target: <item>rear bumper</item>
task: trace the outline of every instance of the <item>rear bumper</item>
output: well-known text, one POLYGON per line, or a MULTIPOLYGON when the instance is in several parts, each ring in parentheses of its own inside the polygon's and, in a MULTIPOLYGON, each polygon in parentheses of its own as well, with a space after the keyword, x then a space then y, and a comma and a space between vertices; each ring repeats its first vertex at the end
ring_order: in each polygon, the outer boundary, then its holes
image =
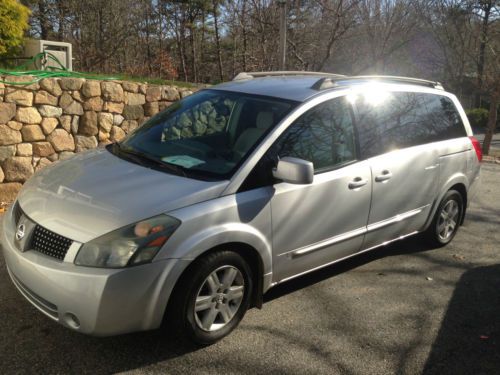
POLYGON ((14 232, 12 215, 9 211, 5 216, 1 241, 8 272, 14 284, 23 296, 38 309, 50 318, 71 329, 87 334, 99 336, 107 336, 157 328, 160 326, 168 299, 178 277, 188 262, 176 259, 168 259, 140 266, 121 269, 103 269, 76 266, 72 263, 60 262, 34 251, 19 252, 14 246, 14 232))

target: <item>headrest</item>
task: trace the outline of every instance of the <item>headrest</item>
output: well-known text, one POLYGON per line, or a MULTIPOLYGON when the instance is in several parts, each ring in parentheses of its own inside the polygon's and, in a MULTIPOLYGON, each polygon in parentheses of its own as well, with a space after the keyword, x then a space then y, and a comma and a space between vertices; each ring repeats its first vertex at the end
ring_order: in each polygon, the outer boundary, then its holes
POLYGON ((262 111, 257 114, 256 121, 256 127, 259 129, 267 129, 272 125, 274 121, 272 112, 264 111, 262 111))

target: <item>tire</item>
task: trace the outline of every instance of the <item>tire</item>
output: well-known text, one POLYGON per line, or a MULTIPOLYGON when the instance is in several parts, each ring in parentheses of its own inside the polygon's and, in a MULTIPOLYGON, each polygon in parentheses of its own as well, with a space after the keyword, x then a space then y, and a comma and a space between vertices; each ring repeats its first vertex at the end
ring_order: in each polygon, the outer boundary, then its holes
POLYGON ((443 198, 436 212, 431 224, 424 234, 425 238, 430 245, 437 247, 441 247, 450 243, 456 234, 460 225, 461 219, 464 212, 463 201, 462 195, 457 190, 449 190, 443 198))
POLYGON ((233 331, 242 319, 249 307, 253 288, 252 272, 249 266, 242 256, 232 251, 218 251, 207 255, 195 261, 181 277, 175 289, 165 315, 166 325, 172 328, 180 335, 199 345, 209 345, 218 341, 233 331))

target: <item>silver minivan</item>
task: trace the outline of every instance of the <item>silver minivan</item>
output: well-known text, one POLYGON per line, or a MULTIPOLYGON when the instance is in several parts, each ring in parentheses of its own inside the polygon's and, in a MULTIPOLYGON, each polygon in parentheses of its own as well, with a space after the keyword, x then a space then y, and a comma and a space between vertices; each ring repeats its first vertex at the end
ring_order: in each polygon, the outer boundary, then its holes
POLYGON ((435 82, 399 77, 372 76, 352 77, 319 73, 268 72, 239 74, 235 80, 197 92, 156 115, 121 142, 81 154, 43 169, 27 182, 3 221, 3 252, 10 277, 21 294, 48 317, 73 330, 92 335, 104 336, 154 329, 166 322, 198 344, 211 344, 234 330, 249 307, 262 307, 263 294, 277 284, 417 233, 436 247, 450 243, 464 219, 467 206, 477 190, 480 173, 481 150, 458 99, 435 82))

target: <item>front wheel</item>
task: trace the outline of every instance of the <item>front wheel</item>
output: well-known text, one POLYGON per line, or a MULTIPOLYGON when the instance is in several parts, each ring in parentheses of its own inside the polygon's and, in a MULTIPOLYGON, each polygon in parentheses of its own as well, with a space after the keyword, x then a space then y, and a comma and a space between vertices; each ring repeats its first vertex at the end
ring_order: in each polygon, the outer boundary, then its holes
POLYGON ((432 223, 426 231, 425 236, 432 245, 440 247, 449 243, 457 233, 463 213, 463 200, 461 195, 458 191, 450 190, 445 195, 439 206, 432 223))
POLYGON ((209 345, 221 339, 230 333, 239 323, 245 314, 250 304, 250 299, 253 286, 252 273, 246 261, 237 253, 230 251, 217 251, 197 260, 180 279, 170 303, 166 318, 171 325, 181 329, 181 334, 187 335, 193 342, 203 345, 209 345))

